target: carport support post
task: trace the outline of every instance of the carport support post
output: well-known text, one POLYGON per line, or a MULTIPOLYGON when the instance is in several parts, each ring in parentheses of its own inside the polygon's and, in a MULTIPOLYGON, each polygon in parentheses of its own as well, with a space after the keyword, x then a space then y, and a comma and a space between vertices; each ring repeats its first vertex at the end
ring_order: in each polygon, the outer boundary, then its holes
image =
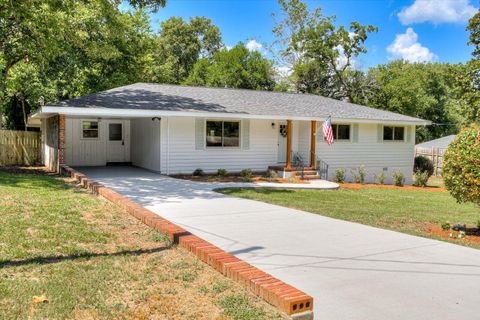
POLYGON ((310 166, 314 168, 315 168, 316 164, 316 122, 317 121, 313 120, 311 122, 311 132, 310 143, 311 141, 310 150, 310 166))
POLYGON ((61 169, 61 166, 65 164, 65 124, 66 126, 65 119, 65 115, 59 115, 58 118, 58 167, 57 169, 59 173, 61 169))
POLYGON ((287 120, 287 141, 286 160, 286 168, 289 169, 291 168, 291 158, 292 140, 292 120, 287 120))

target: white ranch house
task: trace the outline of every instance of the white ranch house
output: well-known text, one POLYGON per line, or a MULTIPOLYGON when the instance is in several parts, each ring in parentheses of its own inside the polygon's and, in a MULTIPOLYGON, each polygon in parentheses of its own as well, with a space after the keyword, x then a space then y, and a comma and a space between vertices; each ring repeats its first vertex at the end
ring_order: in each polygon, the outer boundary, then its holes
POLYGON ((430 124, 424 120, 314 95, 246 90, 138 83, 44 106, 31 116, 31 122, 40 120, 43 146, 42 161, 53 170, 63 164, 71 166, 105 166, 112 163, 127 163, 163 174, 191 174, 197 167, 212 173, 221 167, 235 173, 248 167, 257 172, 273 167, 286 174, 300 165, 316 170, 323 168, 328 164, 328 179, 332 179, 337 168, 346 168, 348 178, 350 170, 363 166, 369 171, 367 181, 373 181, 375 174, 386 171, 388 183, 395 171, 402 171, 407 178, 407 183, 411 182, 415 141, 415 126, 430 124), (328 116, 332 117, 335 141, 330 147, 323 139, 321 125, 328 116))

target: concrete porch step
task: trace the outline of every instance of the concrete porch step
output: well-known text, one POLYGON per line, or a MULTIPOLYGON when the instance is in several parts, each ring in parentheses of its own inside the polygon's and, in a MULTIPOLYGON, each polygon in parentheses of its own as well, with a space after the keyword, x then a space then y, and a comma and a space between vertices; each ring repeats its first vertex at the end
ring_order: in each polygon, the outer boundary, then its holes
POLYGON ((317 174, 313 175, 304 175, 302 179, 303 180, 316 180, 322 178, 317 174))

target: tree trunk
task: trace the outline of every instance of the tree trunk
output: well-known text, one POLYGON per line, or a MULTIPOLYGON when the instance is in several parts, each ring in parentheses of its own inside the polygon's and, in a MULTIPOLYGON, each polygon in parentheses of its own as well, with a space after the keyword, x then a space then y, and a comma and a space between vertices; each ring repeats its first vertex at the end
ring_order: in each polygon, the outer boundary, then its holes
POLYGON ((23 116, 24 124, 24 131, 27 131, 27 123, 28 121, 26 112, 25 107, 25 98, 22 96, 20 99, 21 103, 23 116))

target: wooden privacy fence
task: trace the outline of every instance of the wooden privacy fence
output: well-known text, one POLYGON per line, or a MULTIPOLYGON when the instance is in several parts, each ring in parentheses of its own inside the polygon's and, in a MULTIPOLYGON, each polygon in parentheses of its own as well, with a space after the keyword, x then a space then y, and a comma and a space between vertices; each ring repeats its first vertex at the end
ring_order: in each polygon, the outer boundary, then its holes
POLYGON ((40 136, 39 132, 20 131, 0 130, 0 166, 17 165, 32 165, 39 162, 41 149, 40 136))
POLYGON ((415 150, 415 157, 420 155, 429 158, 433 163, 435 169, 434 174, 439 177, 442 173, 443 163, 443 157, 447 149, 448 148, 434 148, 436 147, 426 148, 416 147, 415 150))

